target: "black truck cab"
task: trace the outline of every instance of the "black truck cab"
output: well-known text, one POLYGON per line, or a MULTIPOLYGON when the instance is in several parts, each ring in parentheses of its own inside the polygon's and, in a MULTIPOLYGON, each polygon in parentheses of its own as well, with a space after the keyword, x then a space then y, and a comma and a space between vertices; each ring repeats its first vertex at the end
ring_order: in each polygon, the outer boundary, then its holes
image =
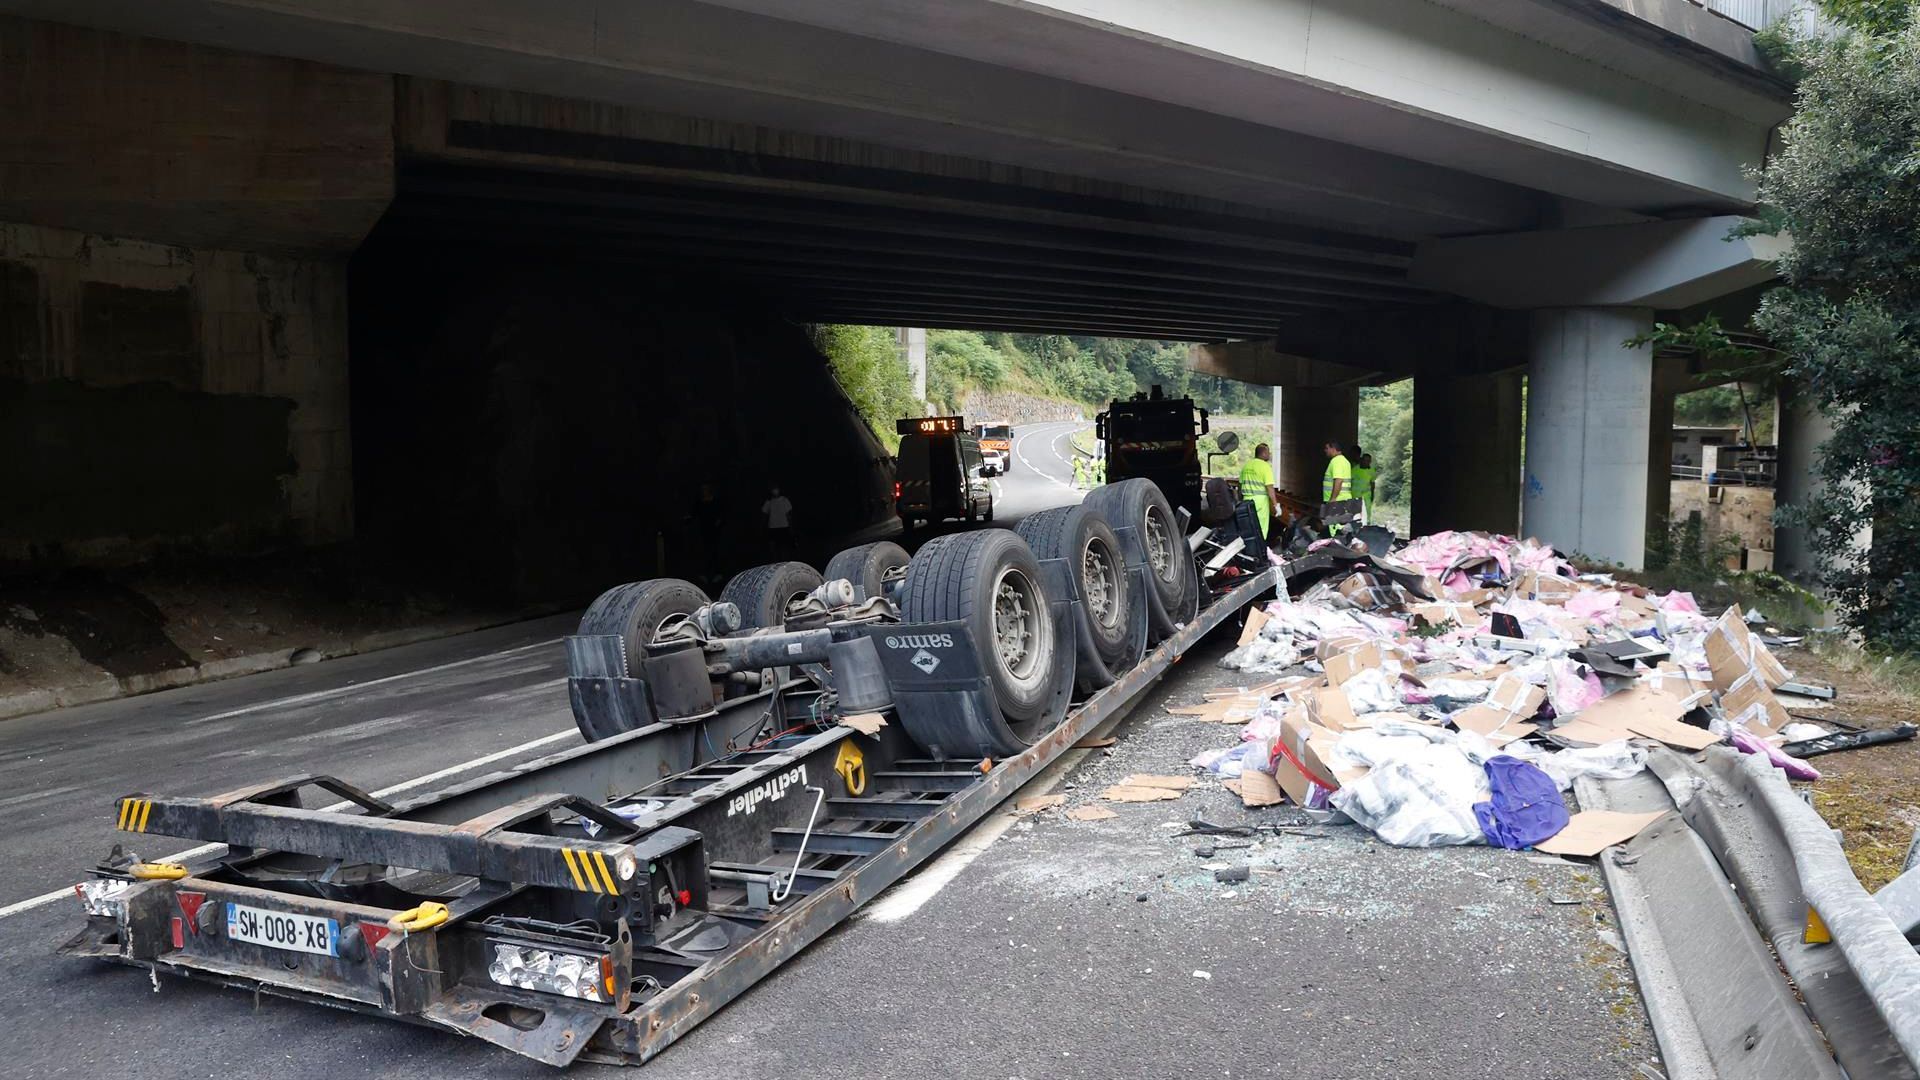
POLYGON ((895 510, 905 527, 957 518, 971 522, 993 520, 993 494, 990 479, 1001 471, 984 460, 979 440, 967 430, 963 417, 911 417, 896 422, 901 439, 896 465, 895 510))

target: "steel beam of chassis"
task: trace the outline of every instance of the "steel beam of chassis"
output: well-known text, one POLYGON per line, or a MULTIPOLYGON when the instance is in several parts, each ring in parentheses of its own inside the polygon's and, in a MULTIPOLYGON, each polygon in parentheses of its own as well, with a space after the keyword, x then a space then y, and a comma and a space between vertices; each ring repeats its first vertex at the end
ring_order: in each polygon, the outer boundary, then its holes
POLYGON ((760 980, 959 835, 1090 732, 1138 701, 1182 656, 1228 618, 1277 586, 1281 579, 1270 570, 1254 576, 1212 604, 1114 683, 1091 697, 1054 730, 1024 752, 998 762, 980 782, 942 802, 940 812, 899 833, 898 842, 877 853, 841 879, 780 914, 729 955, 704 966, 634 1008, 625 1022, 604 1026, 585 1056, 639 1063, 649 1060, 760 980))
MULTIPOLYGON (((633 794, 704 763, 725 758, 729 739, 753 718, 773 708, 774 689, 726 701, 713 716, 691 721, 660 722, 593 743, 586 743, 396 804, 396 817, 417 821, 453 824, 540 793, 564 792, 604 803, 633 794)), ((786 692, 803 683, 793 682, 779 689, 786 692)))

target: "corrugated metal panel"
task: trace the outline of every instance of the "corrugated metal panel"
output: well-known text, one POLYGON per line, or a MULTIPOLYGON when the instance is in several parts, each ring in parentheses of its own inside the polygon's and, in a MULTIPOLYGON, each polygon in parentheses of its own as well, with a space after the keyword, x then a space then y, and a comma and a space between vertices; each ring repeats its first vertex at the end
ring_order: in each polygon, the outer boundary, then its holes
POLYGON ((1753 29, 1760 29, 1784 18, 1796 9, 1806 5, 1800 0, 1694 0, 1694 2, 1731 20, 1753 29))

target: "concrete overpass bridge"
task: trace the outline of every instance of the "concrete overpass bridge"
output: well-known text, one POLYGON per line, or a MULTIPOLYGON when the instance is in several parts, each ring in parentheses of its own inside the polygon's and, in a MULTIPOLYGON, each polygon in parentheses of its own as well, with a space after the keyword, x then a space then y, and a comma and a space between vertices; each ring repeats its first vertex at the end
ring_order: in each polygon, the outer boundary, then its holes
MULTIPOLYGON (((0 0, 0 390, 55 448, 80 446, 110 413, 124 442, 17 490, 58 498, 0 528, 0 552, 116 550, 221 530, 337 540, 388 508, 410 505, 436 476, 489 488, 473 497, 559 514, 610 484, 667 483, 671 456, 612 433, 654 424, 677 446, 729 425, 749 461, 782 451, 766 428, 797 401, 833 409, 816 371, 780 372, 781 321, 840 321, 1194 340, 1196 367, 1283 388, 1283 477, 1306 488, 1318 464, 1295 451, 1354 430, 1357 385, 1418 374, 1419 524, 1524 528, 1567 548, 1637 563, 1649 502, 1659 511, 1667 409, 1686 372, 1619 344, 1662 313, 1740 307, 1769 275, 1765 246, 1725 238, 1754 197, 1745 167, 1762 159, 1791 91, 1758 60, 1749 29, 1686 0, 957 0, 547 0, 0 0), (159 438, 179 448, 119 485, 147 507, 130 523, 73 489, 159 438), (751 310, 766 324, 718 345, 684 316, 751 310), (1530 378, 1523 519, 1521 372, 1530 378), (484 437, 461 439, 477 412, 490 417, 484 437), (640 394, 653 411, 609 404, 640 394), (570 484, 543 480, 571 460, 570 484)), ((817 438, 833 469, 868 469, 871 443, 846 432, 817 438)))

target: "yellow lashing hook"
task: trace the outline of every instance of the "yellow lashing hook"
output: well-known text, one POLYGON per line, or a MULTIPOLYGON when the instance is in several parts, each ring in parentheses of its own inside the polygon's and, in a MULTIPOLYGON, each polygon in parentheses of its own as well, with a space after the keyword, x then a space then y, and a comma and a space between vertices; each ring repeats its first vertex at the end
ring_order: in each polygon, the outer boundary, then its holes
POLYGON ((849 740, 841 743, 834 765, 834 771, 841 777, 850 796, 862 796, 867 788, 867 778, 862 751, 849 740))
POLYGON ((188 872, 184 865, 173 863, 142 863, 134 863, 130 870, 131 876, 138 880, 178 880, 186 877, 188 872))
POLYGON ((388 926, 392 929, 407 933, 431 929, 447 922, 449 918, 449 909, 445 904, 428 901, 410 909, 395 914, 388 922, 388 926))

